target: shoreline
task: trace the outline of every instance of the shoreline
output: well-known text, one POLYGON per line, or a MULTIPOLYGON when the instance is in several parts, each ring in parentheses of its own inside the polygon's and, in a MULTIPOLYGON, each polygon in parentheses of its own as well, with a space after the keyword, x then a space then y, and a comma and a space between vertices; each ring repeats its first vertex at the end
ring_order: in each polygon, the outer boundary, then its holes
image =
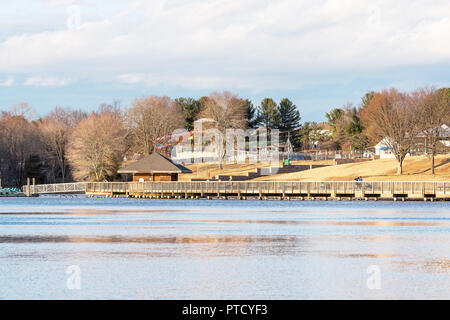
POLYGON ((95 198, 99 199, 103 198, 124 199, 135 199, 158 200, 192 200, 221 201, 233 200, 238 201, 297 201, 301 202, 305 201, 316 202, 366 202, 370 201, 375 202, 450 202, 450 197, 444 198, 428 197, 422 198, 395 197, 391 198, 387 197, 367 197, 363 198, 357 197, 289 197, 283 198, 272 196, 259 198, 254 196, 252 197, 242 197, 240 198, 231 196, 211 197, 206 197, 190 196, 186 198, 179 196, 169 196, 163 197, 157 196, 135 195, 131 196, 98 194, 90 194, 85 196, 88 198, 95 198))
POLYGON ((450 182, 394 182, 390 181, 380 182, 362 181, 342 182, 338 181, 330 182, 291 182, 287 181, 279 182, 262 181, 258 182, 236 181, 220 181, 180 182, 175 181, 171 182, 95 182, 46 185, 30 185, 22 187, 25 195, 34 196, 44 194, 85 194, 90 197, 154 199, 219 199, 226 200, 231 198, 242 200, 250 199, 267 200, 271 199, 284 200, 296 199, 301 200, 321 200, 325 201, 332 200, 363 200, 367 201, 372 200, 410 201, 414 200, 429 201, 450 200, 450 182))

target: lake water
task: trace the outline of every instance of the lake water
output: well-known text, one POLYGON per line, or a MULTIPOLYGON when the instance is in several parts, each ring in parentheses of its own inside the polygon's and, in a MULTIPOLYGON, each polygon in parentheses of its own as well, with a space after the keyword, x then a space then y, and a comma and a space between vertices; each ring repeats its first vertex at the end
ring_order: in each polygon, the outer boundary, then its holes
POLYGON ((359 202, 283 201, 99 199, 60 197, 41 197, 37 198, 0 198, 0 299, 362 299, 450 299, 450 202, 359 202))

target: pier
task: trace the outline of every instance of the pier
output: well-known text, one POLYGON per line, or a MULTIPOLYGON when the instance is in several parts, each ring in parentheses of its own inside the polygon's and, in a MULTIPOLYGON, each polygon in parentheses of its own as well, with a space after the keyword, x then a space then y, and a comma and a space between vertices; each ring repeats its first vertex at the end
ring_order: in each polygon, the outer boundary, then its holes
POLYGON ((76 193, 84 193, 89 196, 122 197, 134 198, 171 199, 256 199, 265 200, 269 199, 290 200, 296 199, 303 200, 390 200, 395 201, 418 200, 427 201, 450 200, 450 182, 359 182, 355 181, 315 182, 283 182, 261 181, 256 182, 246 181, 207 181, 203 182, 95 182, 47 185, 38 185, 24 186, 24 193, 28 195, 76 193))

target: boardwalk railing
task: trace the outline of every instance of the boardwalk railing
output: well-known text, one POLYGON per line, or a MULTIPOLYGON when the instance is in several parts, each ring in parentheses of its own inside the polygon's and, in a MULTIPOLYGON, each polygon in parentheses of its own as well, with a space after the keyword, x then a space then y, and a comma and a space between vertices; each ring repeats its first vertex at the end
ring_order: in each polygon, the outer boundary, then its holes
POLYGON ((24 193, 28 195, 45 194, 83 193, 90 195, 122 195, 142 197, 164 196, 173 197, 223 197, 231 196, 242 197, 252 196, 261 197, 329 197, 333 198, 350 197, 397 198, 450 198, 450 182, 358 182, 354 181, 316 182, 283 182, 261 181, 202 181, 198 182, 133 182, 117 183, 113 182, 52 184, 40 185, 30 185, 28 194, 28 186, 23 187, 24 193))
POLYGON ((381 198, 385 197, 402 198, 439 197, 450 198, 450 182, 359 182, 353 181, 345 182, 341 181, 331 182, 283 182, 261 181, 256 182, 248 181, 211 181, 207 182, 141 182, 119 183, 86 183, 86 194, 102 194, 111 195, 124 194, 134 196, 236 196, 276 196, 285 197, 294 196, 309 197, 313 196, 322 197, 374 197, 381 198))
MULTIPOLYGON (((85 193, 86 189, 86 182, 80 182, 78 183, 72 183, 50 184, 34 185, 30 185, 30 195, 37 194, 52 194, 75 193, 85 193)), ((28 187, 26 184, 23 188, 23 192, 28 195, 28 187)))

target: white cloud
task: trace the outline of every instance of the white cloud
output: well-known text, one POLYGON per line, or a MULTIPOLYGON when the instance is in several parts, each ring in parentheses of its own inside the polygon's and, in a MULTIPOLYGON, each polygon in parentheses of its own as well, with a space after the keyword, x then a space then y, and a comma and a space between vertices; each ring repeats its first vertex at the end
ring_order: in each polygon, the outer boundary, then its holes
POLYGON ((2 81, 1 79, 0 82, 0 87, 9 87, 13 85, 14 85, 15 81, 15 78, 14 77, 11 77, 7 78, 8 79, 2 81))
POLYGON ((129 84, 135 84, 146 83, 149 81, 145 75, 141 74, 123 74, 118 76, 118 81, 122 83, 129 84))
POLYGON ((48 87, 56 87, 68 85, 71 81, 71 79, 66 78, 62 78, 51 76, 31 76, 25 80, 24 85, 27 86, 48 87))
MULTIPOLYGON (((201 89, 222 86, 229 88, 296 88, 306 82, 327 81, 323 76, 332 77, 345 72, 355 76, 383 68, 446 63, 450 63, 450 42, 445 40, 450 30, 450 2, 442 0, 401 0, 397 1, 325 0, 319 1, 289 0, 269 1, 265 0, 227 1, 223 0, 205 1, 121 1, 115 2, 115 8, 98 7, 88 1, 77 1, 81 14, 81 27, 69 31, 63 22, 59 30, 15 34, 0 42, 0 74, 63 74, 62 79, 33 77, 25 81, 27 85, 65 85, 72 79, 83 78, 101 82, 116 81, 121 83, 172 86, 201 89)), ((70 5, 76 1, 48 0, 53 5, 70 5)))
POLYGON ((51 6, 52 6, 68 5, 73 4, 81 1, 79 0, 45 0, 46 3, 51 6))

